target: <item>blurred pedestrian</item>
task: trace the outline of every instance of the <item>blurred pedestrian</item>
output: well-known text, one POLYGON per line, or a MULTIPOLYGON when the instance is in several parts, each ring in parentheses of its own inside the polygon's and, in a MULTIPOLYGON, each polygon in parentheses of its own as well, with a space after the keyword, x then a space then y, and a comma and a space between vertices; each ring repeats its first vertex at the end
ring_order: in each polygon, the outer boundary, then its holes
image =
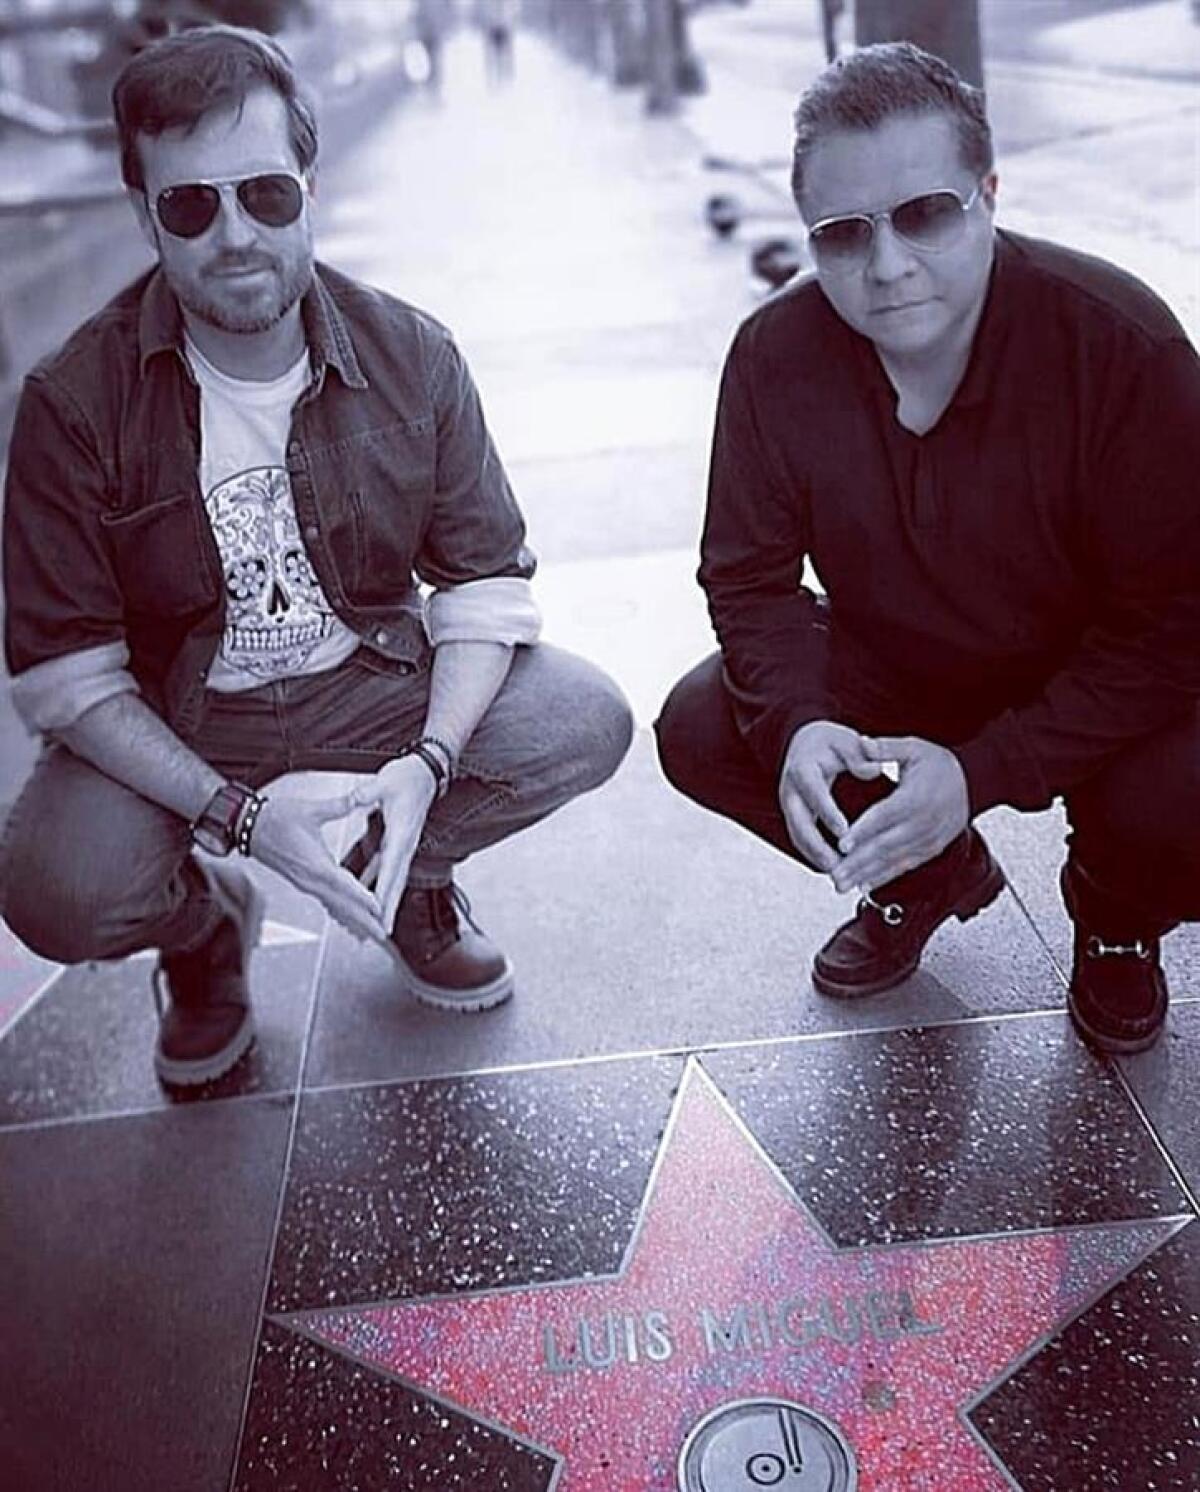
POLYGON ((49 959, 69 963, 156 948, 161 1021, 155 1063, 162 1080, 187 1086, 217 1078, 242 1056, 254 1035, 245 971, 262 922, 261 893, 226 857, 235 850, 268 866, 393 956, 399 983, 437 1008, 470 1012, 498 1004, 513 991, 511 964, 471 917, 453 874, 465 857, 516 832, 612 774, 630 741, 630 712, 616 687, 593 666, 541 644, 524 527, 463 358, 445 328, 424 312, 314 262, 311 213, 318 125, 282 49, 256 32, 214 26, 157 41, 128 63, 113 88, 123 177, 157 264, 33 371, 24 385, 12 435, 4 517, 7 654, 17 709, 46 748, 10 819, 3 850, 2 913, 18 937, 49 959), (272 777, 303 768, 356 773, 353 789, 311 801, 261 791, 272 777), (340 868, 322 838, 322 827, 359 809, 371 811, 370 832, 340 868))
POLYGON ((435 94, 440 92, 443 78, 443 54, 445 38, 450 24, 453 0, 415 0, 413 22, 415 35, 424 53, 427 68, 426 85, 435 94))
POLYGON ((856 913, 815 955, 813 985, 826 996, 851 998, 888 990, 916 969, 927 940, 947 918, 970 918, 998 896, 1005 879, 973 821, 996 804, 1037 812, 1062 796, 1070 826, 1061 892, 1075 931, 1069 1010, 1082 1036, 1104 1052, 1141 1051, 1160 1036, 1169 1006, 1159 941, 1179 921, 1200 919, 1200 533, 1194 493, 1200 462, 1200 361, 1170 309, 1130 274, 1079 252, 994 227, 998 184, 983 96, 939 59, 904 42, 862 48, 820 74, 797 108, 792 190, 807 227, 816 271, 772 299, 739 329, 727 361, 719 400, 700 573, 721 649, 676 686, 657 725, 663 766, 677 787, 860 896, 856 913), (810 561, 827 595, 799 584, 810 561))
POLYGON ((475 0, 475 18, 483 40, 486 77, 492 84, 505 83, 512 76, 514 47, 513 35, 516 17, 515 0, 475 0))

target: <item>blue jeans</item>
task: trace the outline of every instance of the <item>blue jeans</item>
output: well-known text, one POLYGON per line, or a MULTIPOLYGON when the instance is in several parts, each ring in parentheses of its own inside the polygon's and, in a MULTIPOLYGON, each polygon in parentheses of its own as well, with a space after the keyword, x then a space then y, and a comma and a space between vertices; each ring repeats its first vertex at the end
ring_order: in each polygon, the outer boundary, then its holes
MULTIPOLYGON (((11 929, 37 954, 64 963, 119 957, 149 946, 176 953, 196 947, 210 935, 220 914, 191 848, 187 822, 101 773, 60 745, 49 745, 13 809, 0 855, 0 908, 11 929)), ((440 885, 471 854, 524 828, 613 775, 633 735, 630 711, 616 684, 592 664, 544 644, 517 648, 507 680, 466 745, 452 789, 430 811, 410 875, 410 884, 440 885)), ((207 711, 190 746, 220 771, 256 787, 292 770, 373 772, 422 730, 428 697, 429 671, 362 649, 337 669, 233 695, 209 694, 207 711)))

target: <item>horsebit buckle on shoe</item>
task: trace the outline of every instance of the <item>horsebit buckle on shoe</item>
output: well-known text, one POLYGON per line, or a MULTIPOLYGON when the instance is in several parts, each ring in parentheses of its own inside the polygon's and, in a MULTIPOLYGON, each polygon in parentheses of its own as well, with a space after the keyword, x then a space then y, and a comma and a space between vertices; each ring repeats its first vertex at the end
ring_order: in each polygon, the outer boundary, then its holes
POLYGON ((876 911, 886 925, 893 927, 900 925, 905 917, 904 909, 900 904, 894 903, 881 904, 875 900, 869 892, 864 892, 860 901, 860 908, 865 905, 870 907, 876 911))
POLYGON ((1087 941, 1086 951, 1089 958, 1098 958, 1106 956, 1132 955, 1147 962, 1152 956, 1152 950, 1140 939, 1135 940, 1132 944, 1126 945, 1115 944, 1111 945, 1105 943, 1096 935, 1090 935, 1087 941))

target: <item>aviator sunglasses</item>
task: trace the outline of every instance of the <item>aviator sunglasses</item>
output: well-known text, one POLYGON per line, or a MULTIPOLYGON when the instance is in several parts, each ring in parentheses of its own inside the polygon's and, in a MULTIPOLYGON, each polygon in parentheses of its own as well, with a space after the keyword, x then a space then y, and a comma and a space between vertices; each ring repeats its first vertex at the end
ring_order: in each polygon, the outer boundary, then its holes
POLYGON ((300 215, 307 186, 303 178, 290 172, 278 171, 237 178, 206 180, 176 184, 163 189, 154 200, 154 213, 160 225, 173 236, 186 239, 198 237, 210 227, 218 212, 223 191, 233 189, 241 209, 257 222, 271 228, 283 228, 295 222, 300 215))
POLYGON ((979 184, 966 200, 951 188, 941 189, 915 196, 879 213, 858 213, 826 218, 812 225, 808 231, 810 245, 819 267, 832 274, 846 274, 862 268, 869 260, 878 222, 886 220, 897 237, 918 250, 935 253, 948 249, 961 238, 968 213, 979 195, 979 184))

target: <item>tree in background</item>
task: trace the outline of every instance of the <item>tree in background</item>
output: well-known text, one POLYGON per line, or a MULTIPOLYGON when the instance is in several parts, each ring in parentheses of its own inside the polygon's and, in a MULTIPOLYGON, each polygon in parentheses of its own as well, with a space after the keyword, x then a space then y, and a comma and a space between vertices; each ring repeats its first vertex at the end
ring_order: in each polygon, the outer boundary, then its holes
POLYGON ((670 113, 676 109, 679 95, 701 93, 705 85, 701 66, 690 44, 684 0, 643 0, 645 11, 645 29, 648 70, 647 111, 651 113, 670 113))
POLYGON ((944 59, 965 79, 981 88, 984 82, 978 0, 855 0, 855 39, 859 46, 877 42, 907 40, 944 59))

